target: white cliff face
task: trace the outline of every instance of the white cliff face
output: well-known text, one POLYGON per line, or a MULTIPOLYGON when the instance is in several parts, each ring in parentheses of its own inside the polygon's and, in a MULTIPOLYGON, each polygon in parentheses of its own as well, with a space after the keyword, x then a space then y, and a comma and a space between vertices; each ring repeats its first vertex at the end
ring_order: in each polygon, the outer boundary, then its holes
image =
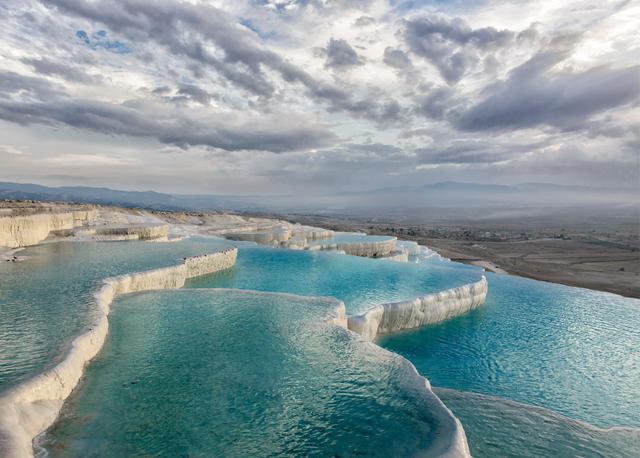
POLYGON ((409 367, 407 381, 407 386, 412 385, 418 390, 424 392, 428 401, 429 414, 439 419, 434 426, 436 431, 435 439, 424 452, 415 456, 424 456, 444 458, 471 458, 471 455, 463 426, 453 413, 437 396, 433 391, 430 382, 426 378, 419 374, 415 366, 409 360, 358 336, 358 344, 363 345, 369 345, 372 352, 384 353, 395 359, 398 364, 409 367))
POLYGON ((65 230, 51 231, 52 235, 63 237, 72 237, 76 240, 118 241, 128 241, 132 240, 151 241, 169 241, 169 225, 165 224, 133 224, 124 226, 87 226, 65 230))
POLYGON ((311 251, 340 251, 346 254, 356 256, 376 258, 384 258, 389 256, 396 251, 396 238, 390 238, 386 240, 382 240, 359 242, 352 242, 312 245, 304 248, 311 251))
POLYGON ((405 252, 409 256, 419 256, 422 251, 421 246, 417 242, 411 241, 402 240, 398 240, 396 245, 398 250, 405 252))
POLYGON ((265 245, 276 246, 288 241, 293 235, 292 231, 284 228, 278 228, 270 231, 246 232, 229 233, 225 235, 228 239, 243 241, 250 241, 265 245))
POLYGON ((379 259, 399 262, 408 262, 409 260, 409 254, 406 252, 402 250, 396 250, 392 252, 387 256, 379 259))
POLYGON ((29 215, 19 215, 0 217, 0 246, 4 246, 12 248, 22 247, 36 244, 47 238, 50 232, 53 231, 69 229, 87 224, 96 218, 97 214, 97 210, 83 210, 79 211, 74 211, 55 213, 44 213, 29 215))
POLYGON ((398 364, 410 366, 408 385, 413 384, 419 390, 424 392, 429 402, 429 413, 438 418, 435 428, 437 429, 436 440, 430 444, 429 448, 423 456, 436 456, 442 458, 471 458, 471 455, 463 426, 453 413, 437 396, 433 391, 430 382, 418 372, 414 365, 408 360, 377 345, 362 335, 358 336, 351 327, 351 317, 346 317, 345 304, 339 300, 339 305, 330 316, 326 319, 326 323, 347 329, 360 345, 370 346, 372 352, 387 354, 397 360, 398 364))
POLYGON ((75 387, 82 375, 85 364, 93 358, 102 347, 107 335, 110 305, 117 296, 133 292, 160 289, 173 289, 182 287, 188 278, 215 272, 232 267, 235 263, 237 255, 237 248, 231 248, 220 252, 207 255, 187 258, 180 265, 114 277, 105 280, 102 288, 94 295, 100 314, 93 326, 85 333, 73 341, 69 352, 63 361, 53 368, 20 385, 9 391, 0 398, 0 456, 7 458, 20 458, 33 456, 32 443, 33 439, 51 425, 58 415, 64 401, 75 387))
POLYGON ((304 249, 310 241, 333 237, 335 234, 333 231, 314 227, 286 223, 282 223, 273 227, 255 231, 241 228, 224 234, 226 238, 234 240, 255 242, 262 245, 290 248, 293 249, 304 249))
POLYGON ((147 224, 145 225, 136 225, 120 227, 116 227, 96 228, 94 238, 98 239, 121 240, 164 240, 168 238, 169 230, 169 226, 165 224, 147 224))
MULTIPOLYGON (((237 215, 222 215, 207 215, 196 221, 191 218, 183 228, 191 233, 192 229, 187 229, 188 224, 198 223, 198 232, 211 235, 219 235, 231 240, 254 242, 262 245, 294 249, 303 249, 325 251, 341 251, 350 255, 379 258, 387 257, 396 251, 396 238, 390 237, 384 240, 372 240, 326 243, 311 243, 316 241, 335 237, 336 233, 331 230, 316 227, 290 223, 286 221, 263 218, 242 217, 237 215)), ((395 259, 404 261, 406 256, 400 255, 395 259)), ((356 235, 367 235, 362 233, 352 233, 356 235)))
POLYGON ((364 314, 349 317, 348 322, 349 329, 370 340, 375 339, 377 335, 415 328, 435 323, 461 315, 475 308, 484 303, 488 289, 487 279, 483 276, 478 282, 405 301, 378 305, 368 310, 364 314))
POLYGON ((346 254, 351 255, 367 257, 372 257, 379 258, 389 256, 396 248, 396 239, 393 238, 388 240, 366 242, 337 244, 337 249, 345 251, 346 254))

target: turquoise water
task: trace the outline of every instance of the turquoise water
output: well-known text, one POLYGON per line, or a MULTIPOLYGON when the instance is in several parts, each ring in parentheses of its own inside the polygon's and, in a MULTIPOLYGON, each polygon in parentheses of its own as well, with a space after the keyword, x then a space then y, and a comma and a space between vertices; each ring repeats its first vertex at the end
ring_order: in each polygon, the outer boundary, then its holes
POLYGON ((463 423, 471 452, 475 458, 514 458, 539 457, 570 458, 580 457, 585 458, 638 458, 640 450, 640 429, 619 428, 599 429, 587 424, 566 418, 546 409, 516 403, 504 399, 446 389, 435 388, 434 391, 463 423))
POLYGON ((343 255, 337 253, 276 249, 257 246, 240 249, 235 268, 212 276, 195 278, 188 281, 186 287, 203 288, 233 288, 292 293, 313 296, 332 296, 344 301, 349 314, 359 313, 374 305, 382 303, 403 300, 476 281, 480 278, 482 272, 477 269, 453 263, 434 262, 422 264, 413 264, 343 255))
POLYGON ((53 457, 197 456, 408 456, 428 449, 437 454, 438 439, 444 437, 440 420, 432 416, 434 397, 427 395, 411 366, 389 353, 360 341, 343 329, 318 323, 335 307, 336 301, 240 291, 186 290, 129 295, 115 300, 110 318, 111 334, 102 352, 87 369, 86 382, 64 409, 62 418, 46 437, 43 444, 53 457))
MULTIPOLYGON (((573 420, 581 420, 599 426, 640 426, 640 301, 609 294, 507 276, 488 274, 489 294, 485 305, 467 315, 435 326, 382 338, 378 343, 412 361, 434 386, 454 389, 437 391, 464 424, 474 456, 639 456, 638 429, 601 430, 573 420)), ((227 430, 194 404, 200 403, 190 376, 193 372, 212 382, 217 375, 206 372, 213 361, 189 364, 215 340, 227 332, 272 344, 249 320, 243 324, 221 297, 201 307, 185 299, 203 292, 181 292, 165 304, 164 293, 133 296, 117 302, 123 307, 110 318, 111 330, 105 349, 88 368, 86 384, 65 409, 67 417, 55 428, 51 453, 83 457, 92 446, 109 456, 108 438, 100 428, 121 439, 119 447, 133 447, 130 454, 155 454, 142 425, 148 425, 154 439, 163 432, 176 443, 175 455, 206 455, 216 440, 240 455, 247 453, 246 445, 230 446, 227 437, 237 439, 233 444, 245 443, 233 431, 245 431, 231 412, 222 416, 230 425, 227 430), (174 313, 185 315, 176 322, 175 334, 190 343, 182 349, 175 336, 172 344, 181 360, 172 361, 163 341, 174 313), (143 392, 135 378, 124 380, 142 366, 150 378, 159 368, 169 386, 154 381, 143 392), (167 400, 172 421, 162 430, 163 414, 148 404, 147 399, 167 400), (146 310, 139 321, 126 322, 136 304, 146 310), (127 401, 151 412, 158 418, 126 410, 127 401), (180 413, 184 407, 201 413, 199 423, 180 413), (128 353, 127 345, 136 341, 135 330, 140 333, 137 355, 128 353), (125 414, 130 428, 123 432, 115 423, 125 414), (179 397, 186 405, 172 399, 173 390, 186 384, 179 397), (121 321, 121 336, 113 326, 114 317, 121 321), (167 375, 165 367, 186 367, 167 375), (208 315, 220 304, 223 315, 208 315), (190 308, 202 323, 191 323, 190 308), (115 366, 123 355, 130 366, 115 366), (199 330, 189 335, 187 325, 199 330), (123 372, 120 380, 112 367, 123 372), (224 330, 227 318, 231 323, 228 331, 224 330), (148 394, 157 389, 157 398, 148 394)), ((107 276, 176 264, 184 256, 200 254, 230 245, 226 241, 192 239, 174 243, 58 243, 33 247, 21 253, 31 257, 24 263, 0 263, 0 392, 59 360, 67 343, 90 321, 93 292, 107 276)), ((375 304, 406 299, 475 281, 483 273, 474 267, 432 260, 417 265, 317 252, 244 247, 239 250, 237 265, 228 271, 188 281, 188 288, 226 287, 334 297, 344 301, 350 313, 358 313, 375 304)), ((353 450, 340 440, 339 428, 373 436, 382 456, 401 444, 391 441, 385 449, 386 428, 408 441, 404 452, 423 448, 397 431, 393 416, 375 418, 373 434, 367 427, 375 416, 373 404, 364 410, 369 417, 353 417, 364 424, 360 429, 344 415, 351 414, 347 403, 334 416, 313 418, 310 437, 323 447, 348 455, 367 449, 366 441, 355 440, 353 450), (318 424, 331 425, 335 443, 315 430, 318 424)), ((294 422, 302 442, 291 442, 297 454, 323 454, 305 441, 306 410, 296 404, 270 431, 258 411, 243 420, 259 422, 274 448, 252 436, 258 454, 286 453, 284 432, 294 422)), ((361 367, 340 367, 346 377, 329 386, 347 395, 355 389, 358 397, 378 388, 369 385, 363 394, 354 383, 356 376, 371 377, 368 366, 378 367, 380 354, 366 355, 349 338, 333 340, 322 333, 322 342, 356 365, 355 353, 362 357, 361 367)), ((278 351, 290 351, 304 333, 291 325, 293 318, 279 313, 274 321, 266 315, 250 315, 279 339, 278 351)), ((233 396, 236 391, 246 394, 241 383, 230 389, 222 385, 206 392, 201 403, 211 409, 217 396, 233 396)), ((292 302, 298 317, 314 317, 307 303, 292 302)), ((413 426, 429 437, 434 419, 421 419, 413 426)), ((283 301, 274 299, 250 310, 284 309, 283 301)), ((231 353, 221 360, 237 375, 231 353)), ((256 370, 267 370, 249 356, 239 360, 256 364, 256 370)), ((291 407, 276 395, 274 405, 291 407)), ((265 364, 286 372, 265 356, 265 364)), ((416 415, 401 407, 397 415, 416 415)), ((304 371, 287 374, 291 382, 304 371)), ((113 457, 128 451, 115 448, 113 457)), ((332 397, 325 391, 324 404, 332 397)))
MULTIPOLYGON (((131 242, 59 242, 32 247, 20 253, 29 259, 19 263, 0 263, 0 392, 56 363, 63 357, 65 347, 91 320, 93 308, 92 294, 106 277, 172 265, 180 262, 182 257, 212 252, 230 245, 228 241, 214 239, 195 238, 171 243, 131 242)), ((399 300, 447 287, 455 286, 477 278, 477 272, 469 270, 460 275, 451 275, 451 268, 417 270, 409 265, 327 253, 271 249, 263 247, 241 248, 237 266, 224 274, 199 278, 189 284, 193 286, 228 287, 289 292, 310 295, 333 295, 346 301, 351 310, 363 309, 369 305, 390 300, 399 300)))
POLYGON ((485 305, 469 314, 438 325, 384 337, 378 342, 383 346, 406 357, 436 386, 496 396, 553 410, 568 417, 603 427, 614 426, 640 426, 640 300, 625 298, 616 295, 504 275, 488 274, 489 291, 485 305))
POLYGON ((32 247, 20 252, 20 256, 28 256, 27 261, 15 263, 0 262, 0 392, 58 362, 63 355, 65 346, 89 323, 94 309, 92 294, 100 285, 103 279, 110 276, 178 264, 184 256, 213 252, 230 245, 226 240, 200 239, 168 243, 136 242, 59 242, 32 247))

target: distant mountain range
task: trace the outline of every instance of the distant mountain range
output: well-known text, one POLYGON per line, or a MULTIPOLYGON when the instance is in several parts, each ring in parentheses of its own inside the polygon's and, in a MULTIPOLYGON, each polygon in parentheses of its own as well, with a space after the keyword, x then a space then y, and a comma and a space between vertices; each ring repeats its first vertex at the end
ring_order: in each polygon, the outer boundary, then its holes
POLYGON ((206 210, 229 209, 240 209, 247 206, 243 201, 247 198, 221 197, 210 195, 174 195, 152 191, 124 191, 101 187, 72 186, 58 187, 51 187, 26 183, 0 182, 0 199, 23 199, 49 201, 62 201, 84 203, 90 203, 128 207, 139 207, 160 210, 206 210))
POLYGON ((361 214, 428 210, 445 212, 457 209, 516 209, 530 208, 555 209, 582 206, 594 207, 625 206, 638 207, 640 198, 636 192, 611 188, 574 186, 538 183, 526 183, 514 185, 502 185, 450 182, 443 182, 419 186, 382 188, 366 191, 309 196, 296 195, 284 196, 185 195, 161 193, 150 191, 123 191, 100 187, 71 186, 53 187, 24 183, 0 182, 0 199, 23 199, 103 204, 164 210, 223 210, 269 212, 308 212, 361 214))

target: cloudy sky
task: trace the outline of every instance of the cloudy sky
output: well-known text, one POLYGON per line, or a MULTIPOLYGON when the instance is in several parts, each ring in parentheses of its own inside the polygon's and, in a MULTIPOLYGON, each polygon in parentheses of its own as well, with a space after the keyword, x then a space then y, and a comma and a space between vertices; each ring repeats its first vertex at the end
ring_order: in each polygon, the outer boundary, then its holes
POLYGON ((0 180, 57 185, 103 185, 123 189, 197 193, 260 194, 336 192, 431 183, 448 180, 505 184, 535 182, 638 188, 640 178, 640 1, 476 0, 193 0, 3 0, 0 9, 0 180))

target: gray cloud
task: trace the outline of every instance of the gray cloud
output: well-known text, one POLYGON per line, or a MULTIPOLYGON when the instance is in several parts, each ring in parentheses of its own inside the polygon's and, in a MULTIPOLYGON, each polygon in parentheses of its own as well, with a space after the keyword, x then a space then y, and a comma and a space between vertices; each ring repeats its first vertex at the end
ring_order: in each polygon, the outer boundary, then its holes
MULTIPOLYGON (((99 0, 89 3, 82 0, 41 0, 46 4, 65 14, 77 16, 104 24, 111 29, 125 35, 133 42, 152 40, 164 46, 172 53, 211 67, 232 83, 262 97, 272 97, 275 90, 264 71, 263 67, 275 70, 286 82, 302 84, 312 98, 329 104, 332 111, 348 111, 353 115, 375 120, 384 120, 385 107, 376 101, 368 100, 354 100, 352 93, 316 79, 308 73, 262 46, 253 33, 244 28, 237 27, 236 21, 226 13, 209 5, 167 2, 158 3, 151 0, 99 0), (212 44, 222 52, 222 57, 215 55, 207 48, 206 43, 212 44), (190 30, 188 35, 183 30, 190 30)), ((344 62, 348 57, 336 57, 336 62, 344 62)))
POLYGON ((178 91, 178 95, 189 99, 197 102, 207 107, 216 97, 212 94, 206 91, 195 85, 189 84, 184 84, 179 87, 178 91))
POLYGON ((187 118, 159 117, 150 120, 150 115, 119 105, 113 105, 83 100, 78 100, 53 103, 16 103, 0 99, 0 119, 26 125, 34 123, 50 125, 62 124, 72 127, 91 130, 99 133, 154 138, 163 143, 171 144, 183 147, 200 145, 232 151, 239 150, 263 150, 278 153, 324 146, 334 141, 335 137, 328 131, 313 126, 291 127, 284 130, 278 130, 272 125, 259 125, 248 123, 241 126, 224 126, 217 122, 214 127, 187 118))
POLYGON ((168 86, 159 86, 161 87, 157 87, 152 90, 152 93, 156 95, 165 96, 169 95, 172 91, 170 87, 168 86))
POLYGON ((350 152, 350 157, 352 158, 359 155, 365 155, 371 158, 384 161, 393 160, 400 158, 406 158, 407 156, 403 149, 393 145, 378 143, 365 143, 361 144, 353 143, 347 143, 342 146, 343 150, 350 152))
POLYGON ((402 139, 408 139, 416 137, 429 137, 431 133, 431 130, 427 128, 421 128, 417 129, 414 129, 406 130, 400 133, 399 138, 402 139))
POLYGON ((544 124, 562 129, 577 129, 594 114, 622 105, 638 102, 640 95, 640 66, 615 69, 602 66, 582 72, 573 72, 563 71, 550 74, 544 72, 563 59, 566 54, 556 51, 546 51, 538 54, 521 66, 514 69, 506 80, 493 86, 486 91, 488 95, 459 116, 454 122, 458 128, 472 131, 498 129, 515 129, 526 128, 544 124))
MULTIPOLYGON (((335 141, 335 135, 320 125, 287 124, 286 128, 278 127, 278 120, 268 119, 258 122, 248 120, 241 125, 226 124, 214 119, 210 121, 192 119, 177 112, 165 114, 154 113, 139 102, 116 104, 72 98, 52 88, 50 84, 42 79, 25 77, 5 71, 0 79, 0 119, 23 125, 35 124, 62 125, 108 134, 152 138, 164 143, 181 146, 200 145, 231 151, 240 150, 263 150, 278 153, 330 145, 335 141), (16 96, 22 93, 30 94, 28 99, 16 100, 16 96)), ((187 85, 179 89, 188 90, 192 95, 201 93, 187 85)))
POLYGON ((405 70, 410 69, 413 67, 412 63, 408 55, 404 51, 390 47, 387 47, 384 52, 384 56, 383 59, 384 63, 391 67, 401 70, 405 70))
POLYGON ((440 120, 444 119, 457 105, 456 96, 454 91, 447 87, 436 87, 430 91, 425 96, 420 99, 416 112, 421 115, 431 119, 440 120))
POLYGON ((354 23, 355 26, 360 27, 364 27, 375 24, 375 19, 372 17, 365 15, 358 17, 354 23))
POLYGON ((163 99, 178 104, 182 104, 188 102, 194 102, 206 107, 210 106, 213 101, 219 99, 217 95, 209 92, 194 84, 180 84, 175 91, 167 86, 158 87, 151 91, 152 94, 159 96, 163 99))
POLYGON ((340 11, 353 8, 360 9, 368 7, 372 0, 345 0, 335 1, 313 0, 251 0, 252 3, 266 7, 271 10, 274 10, 283 15, 295 16, 301 12, 304 13, 307 8, 311 7, 316 11, 323 13, 331 12, 335 10, 340 11))
POLYGON ((101 78, 96 76, 87 74, 83 69, 77 67, 64 64, 45 58, 25 58, 21 61, 28 65, 29 65, 38 73, 44 75, 49 75, 58 76, 68 81, 87 83, 98 82, 101 78))
POLYGON ((46 79, 24 75, 15 72, 7 71, 0 71, 0 97, 9 98, 13 97, 16 98, 30 99, 34 98, 44 99, 58 97, 63 93, 61 89, 51 83, 46 79))
POLYGON ((457 18, 450 19, 438 16, 430 16, 403 21, 402 37, 409 48, 413 53, 431 62, 438 70, 447 83, 451 84, 456 83, 479 61, 479 55, 508 45, 514 40, 514 33, 507 30, 500 31, 492 27, 476 29, 471 29, 464 20, 457 18))
POLYGON ((42 0, 45 4, 55 7, 62 13, 81 17, 104 24, 112 30, 124 35, 133 43, 150 39, 166 47, 174 54, 184 56, 212 67, 232 82, 259 95, 272 95, 273 88, 264 75, 261 65, 267 65, 276 68, 282 61, 276 54, 260 47, 254 38, 248 31, 234 26, 235 22, 224 12, 216 8, 204 5, 194 5, 183 3, 122 0, 100 0, 93 2, 86 2, 79 0, 42 0), (204 46, 204 41, 210 41, 223 51, 224 57, 217 57, 204 46), (182 33, 184 29, 191 30, 191 35, 182 33))
POLYGON ((528 143, 523 145, 512 142, 507 142, 469 139, 467 140, 457 140, 448 145, 440 146, 440 145, 416 149, 415 153, 419 156, 419 163, 436 165, 441 164, 487 164, 501 162, 521 157, 524 154, 536 151, 547 144, 547 141, 528 143))
POLYGON ((346 40, 331 38, 327 45, 325 67, 335 69, 342 69, 363 64, 363 62, 356 52, 349 44, 346 40))
MULTIPOLYGON (((244 0, 221 2, 170 0, 9 0, 0 11, 3 21, 0 40, 11 53, 4 55, 5 69, 23 72, 0 71, 0 134, 3 143, 30 152, 33 165, 26 165, 26 156, 11 155, 12 171, 40 167, 38 158, 83 149, 90 155, 153 163, 142 173, 152 177, 200 174, 205 187, 214 180, 205 173, 207 161, 215 163, 215 183, 258 190, 293 188, 293 182, 318 189, 330 183, 338 189, 368 187, 372 176, 389 185, 447 177, 489 180, 513 180, 513 172, 526 179, 566 176, 608 179, 606 170, 635 170, 639 133, 633 126, 637 115, 638 67, 622 67, 638 59, 626 26, 612 34, 603 32, 602 19, 610 16, 612 24, 624 24, 625 14, 611 15, 615 8, 604 6, 559 20, 522 3, 523 16, 541 20, 518 32, 475 25, 504 24, 513 10, 494 3, 491 16, 473 16, 479 10, 456 6, 473 27, 461 19, 395 8, 378 1, 375 10, 362 9, 366 1, 291 0, 289 9, 282 1, 244 0), (125 43, 130 53, 118 54, 91 43, 104 30, 110 41, 125 43), (576 47, 584 32, 587 39, 603 39, 602 48, 576 47), (89 46, 73 35, 79 30, 87 31, 89 46), (40 125, 56 126, 56 144, 49 144, 51 130, 40 125), (223 177, 239 174, 244 179, 241 186, 223 177), (158 150, 184 152, 193 145, 192 154, 158 154, 158 150), (583 164, 579 170, 567 170, 578 155, 583 164), (267 177, 288 176, 277 185, 267 177), (604 156, 617 166, 601 167, 604 156), (67 135, 70 129, 82 130, 84 135, 67 135), (548 38, 568 30, 579 33, 548 38), (582 65, 591 60, 594 67, 586 71, 582 65), (376 19, 362 15, 374 10, 376 19), (347 35, 342 27, 352 25, 347 35)), ((431 5, 421 11, 448 10, 440 5, 431 5)), ((114 161, 109 179, 120 175, 114 161)))

